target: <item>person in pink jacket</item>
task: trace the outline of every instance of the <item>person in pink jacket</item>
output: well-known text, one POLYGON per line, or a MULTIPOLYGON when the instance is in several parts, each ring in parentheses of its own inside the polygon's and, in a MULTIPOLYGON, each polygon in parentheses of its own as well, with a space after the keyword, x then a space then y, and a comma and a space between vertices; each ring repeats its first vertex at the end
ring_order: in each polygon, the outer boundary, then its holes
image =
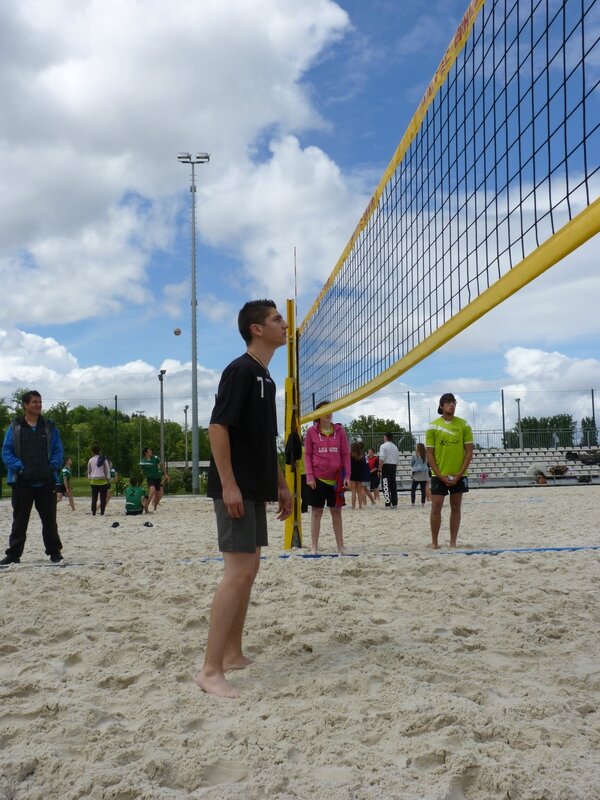
MULTIPOLYGON (((305 467, 307 486, 307 503, 312 507, 311 522, 311 554, 317 555, 321 521, 325 504, 329 506, 338 553, 344 555, 343 529, 341 508, 344 504, 343 489, 349 488, 350 470, 350 450, 346 433, 342 425, 333 423, 331 414, 323 414, 307 431, 305 439, 305 467)), ((328 400, 318 404, 316 408, 327 405, 328 400)))

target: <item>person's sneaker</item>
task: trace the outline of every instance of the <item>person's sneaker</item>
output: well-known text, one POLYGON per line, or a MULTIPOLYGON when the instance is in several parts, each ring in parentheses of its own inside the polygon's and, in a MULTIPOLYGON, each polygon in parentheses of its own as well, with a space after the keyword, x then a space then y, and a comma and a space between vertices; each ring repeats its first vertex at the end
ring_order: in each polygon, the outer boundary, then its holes
POLYGON ((4 558, 0 560, 0 565, 4 566, 8 565, 12 563, 20 563, 20 558, 11 557, 9 556, 5 556, 4 558))
POLYGON ((55 553, 50 554, 50 559, 52 563, 59 563, 64 560, 62 554, 59 552, 55 553))

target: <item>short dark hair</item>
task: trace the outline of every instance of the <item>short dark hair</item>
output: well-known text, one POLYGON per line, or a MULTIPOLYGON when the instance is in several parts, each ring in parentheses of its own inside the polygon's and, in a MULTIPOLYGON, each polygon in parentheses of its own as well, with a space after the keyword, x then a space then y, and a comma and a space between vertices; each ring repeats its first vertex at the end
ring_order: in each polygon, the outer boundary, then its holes
MULTIPOLYGON (((319 402, 314 406, 314 410, 316 410, 324 406, 328 405, 332 401, 328 400, 323 400, 319 402)), ((316 418, 315 417, 314 423, 319 423, 320 421, 320 417, 316 418)))
POLYGON ((100 446, 96 444, 95 444, 91 446, 91 451, 96 455, 100 454, 101 450, 100 446))
POLYGON ((142 449, 142 454, 146 454, 149 450, 153 450, 154 449, 150 446, 147 446, 142 449))
POLYGON ((39 397, 41 400, 41 394, 36 390, 29 390, 23 394, 22 399, 22 405, 24 406, 30 403, 31 399, 34 397, 39 397))
POLYGON ((385 432, 384 435, 389 441, 392 441, 393 437, 393 436, 392 432, 385 432))
POLYGON ((263 324, 271 309, 275 309, 276 305, 273 300, 265 299, 248 301, 239 312, 238 317, 238 326, 240 334, 247 344, 251 343, 252 337, 250 330, 251 325, 256 324, 263 324))
POLYGON ((456 402, 455 396, 451 393, 444 393, 440 398, 438 409, 438 414, 443 414, 443 406, 445 402, 456 402))

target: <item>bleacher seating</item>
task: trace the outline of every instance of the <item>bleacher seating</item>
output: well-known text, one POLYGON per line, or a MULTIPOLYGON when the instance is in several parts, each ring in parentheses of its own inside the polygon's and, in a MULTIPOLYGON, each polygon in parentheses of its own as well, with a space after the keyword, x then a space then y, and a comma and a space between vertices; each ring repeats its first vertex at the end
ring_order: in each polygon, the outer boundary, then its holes
MULTIPOLYGON (((549 468, 555 466, 567 466, 567 472, 560 476, 554 476, 547 472, 546 476, 549 484, 574 484, 580 476, 588 476, 596 483, 600 482, 600 465, 585 465, 580 462, 566 461, 566 451, 586 453, 590 452, 590 448, 560 447, 551 449, 533 448, 519 450, 479 449, 475 451, 469 470, 469 479, 471 488, 480 488, 499 486, 517 486, 534 485, 535 481, 527 472, 534 463, 544 464, 549 468)), ((397 482, 400 490, 408 490, 411 484, 411 472, 410 465, 412 453, 401 452, 397 473, 397 482)))

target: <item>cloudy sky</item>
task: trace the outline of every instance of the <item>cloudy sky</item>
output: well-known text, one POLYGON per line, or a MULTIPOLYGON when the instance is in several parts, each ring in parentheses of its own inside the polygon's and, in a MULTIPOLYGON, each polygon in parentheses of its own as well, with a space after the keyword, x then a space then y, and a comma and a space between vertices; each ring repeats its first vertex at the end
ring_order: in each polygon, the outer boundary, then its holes
MULTIPOLYGON (((112 398, 116 393, 124 410, 156 411, 158 369, 164 368, 167 416, 179 420, 190 393, 190 170, 176 161, 178 151, 210 152, 210 163, 197 168, 200 408, 209 407, 222 367, 243 349, 236 327, 236 312, 247 298, 272 296, 282 308, 294 290, 294 246, 297 252, 299 322, 337 260, 396 147, 465 10, 467 0, 370 0, 252 0, 7 0, 0 5, 0 82, 2 97, 0 165, 0 397, 9 398, 18 386, 38 387, 48 401, 112 398)), ((519 390, 600 388, 600 365, 596 345, 600 324, 596 238, 359 409, 391 417, 397 394, 408 389, 434 393, 447 388, 462 392, 503 388, 519 390)), ((281 351, 272 364, 281 385, 286 356, 281 351)))

